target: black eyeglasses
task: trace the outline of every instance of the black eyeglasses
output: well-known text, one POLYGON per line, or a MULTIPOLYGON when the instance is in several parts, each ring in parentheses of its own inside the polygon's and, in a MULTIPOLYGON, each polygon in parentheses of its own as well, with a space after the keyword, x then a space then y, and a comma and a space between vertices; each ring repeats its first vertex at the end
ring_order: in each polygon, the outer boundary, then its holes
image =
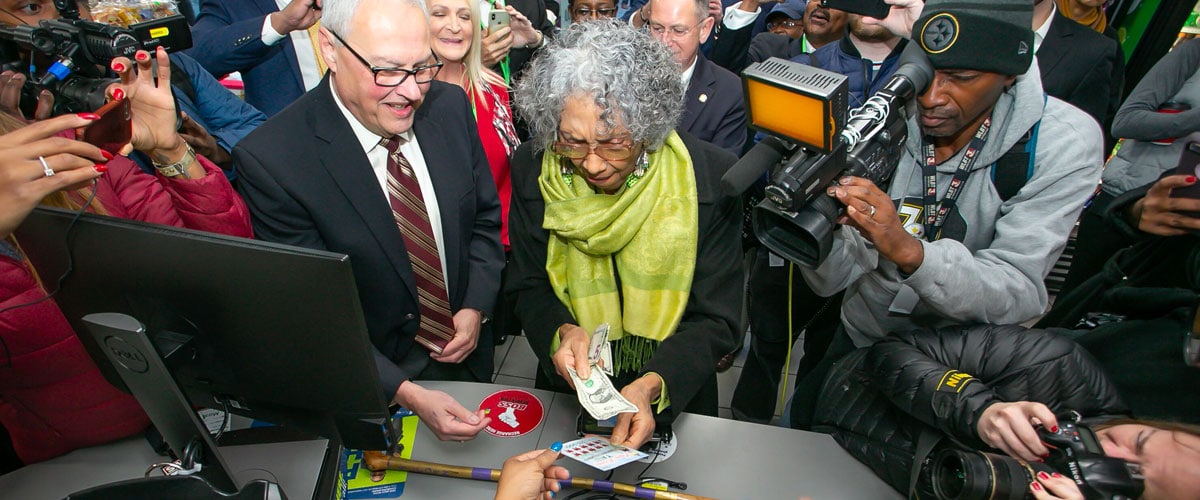
POLYGON ((602 8, 593 10, 589 8, 579 8, 572 11, 575 17, 580 18, 591 18, 595 19, 604 18, 610 18, 615 17, 617 10, 616 8, 602 8))
POLYGON ((788 19, 790 20, 776 21, 768 22, 766 26, 768 30, 771 30, 782 26, 787 29, 793 28, 799 25, 797 21, 788 19))
POLYGON ((420 66, 410 69, 395 67, 378 67, 371 64, 334 31, 326 27, 327 31, 335 37, 353 55, 372 72, 375 84, 382 87, 395 87, 401 85, 408 77, 412 76, 417 84, 428 83, 433 80, 443 64, 431 49, 431 55, 435 61, 433 64, 420 66))

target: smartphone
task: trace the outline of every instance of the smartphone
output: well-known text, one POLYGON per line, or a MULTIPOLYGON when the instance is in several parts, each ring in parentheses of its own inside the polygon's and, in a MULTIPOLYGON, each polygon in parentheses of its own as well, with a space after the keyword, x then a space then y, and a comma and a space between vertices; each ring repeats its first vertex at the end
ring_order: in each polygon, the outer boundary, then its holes
POLYGON ((891 6, 882 0, 821 0, 823 5, 829 8, 862 15, 879 19, 885 18, 889 15, 891 6))
MULTIPOLYGON (((1181 175, 1200 176, 1200 142, 1188 142, 1181 153, 1178 165, 1174 174, 1181 175)), ((1186 187, 1173 189, 1171 192, 1171 197, 1182 197, 1200 199, 1200 182, 1186 187)))
POLYGON ((510 15, 507 11, 500 9, 496 10, 491 10, 489 14, 488 25, 488 33, 493 33, 502 27, 506 27, 510 26, 510 22, 511 20, 510 15))
POLYGON ((132 128, 130 104, 128 99, 110 101, 94 112, 101 117, 83 128, 79 135, 79 139, 114 155, 119 154, 120 150, 131 141, 132 133, 132 128))

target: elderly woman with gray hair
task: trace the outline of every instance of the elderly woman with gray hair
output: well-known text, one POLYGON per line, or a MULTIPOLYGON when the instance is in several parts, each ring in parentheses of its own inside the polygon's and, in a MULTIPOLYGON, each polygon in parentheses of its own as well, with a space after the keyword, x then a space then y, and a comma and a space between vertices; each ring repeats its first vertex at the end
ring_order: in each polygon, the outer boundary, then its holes
POLYGON ((721 149, 674 130, 683 110, 681 72, 668 49, 644 32, 617 21, 575 23, 535 57, 515 89, 515 104, 536 135, 517 150, 512 160, 513 193, 510 223, 512 254, 508 291, 539 361, 538 386, 567 390, 571 383, 568 367, 585 380, 591 372, 587 355, 590 333, 602 324, 609 324, 615 386, 639 411, 618 415, 611 442, 637 448, 651 437, 658 423, 670 422, 683 411, 717 415, 716 361, 735 347, 741 300, 740 201, 720 191, 719 178, 737 158, 721 149))

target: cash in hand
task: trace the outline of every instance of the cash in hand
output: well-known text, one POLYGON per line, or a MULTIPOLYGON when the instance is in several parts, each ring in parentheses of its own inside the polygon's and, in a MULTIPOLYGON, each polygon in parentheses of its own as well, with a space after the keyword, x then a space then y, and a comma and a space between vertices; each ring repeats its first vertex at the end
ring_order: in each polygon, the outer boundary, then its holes
POLYGON ((592 335, 588 352, 590 375, 586 380, 580 378, 573 368, 568 366, 567 370, 575 387, 580 404, 595 420, 606 420, 620 413, 637 413, 637 408, 621 395, 608 376, 612 374, 611 348, 607 339, 610 326, 606 323, 600 325, 592 335), (602 368, 598 366, 602 358, 604 362, 602 368))

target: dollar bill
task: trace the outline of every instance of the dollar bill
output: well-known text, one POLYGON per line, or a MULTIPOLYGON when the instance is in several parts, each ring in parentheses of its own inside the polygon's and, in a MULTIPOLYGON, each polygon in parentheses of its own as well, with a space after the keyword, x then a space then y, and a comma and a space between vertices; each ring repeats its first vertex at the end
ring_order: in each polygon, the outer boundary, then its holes
POLYGON ((598 326, 591 335, 588 353, 589 364, 595 365, 600 359, 601 353, 604 347, 608 343, 607 341, 609 330, 609 325, 605 323, 598 326))
POLYGON ((609 379, 601 370, 591 369, 589 379, 581 379, 573 368, 568 367, 567 370, 577 391, 577 395, 581 405, 595 420, 606 420, 620 413, 634 413, 638 411, 636 407, 621 395, 609 379))

